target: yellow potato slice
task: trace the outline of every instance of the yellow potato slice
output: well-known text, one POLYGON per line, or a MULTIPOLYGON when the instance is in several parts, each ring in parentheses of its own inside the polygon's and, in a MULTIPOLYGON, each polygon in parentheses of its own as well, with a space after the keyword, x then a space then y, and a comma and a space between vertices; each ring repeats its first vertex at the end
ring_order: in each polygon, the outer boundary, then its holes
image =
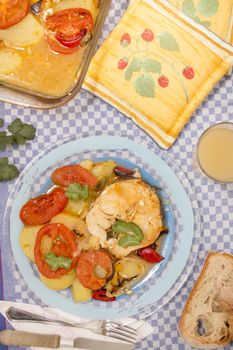
POLYGON ((80 218, 76 216, 65 213, 60 213, 52 218, 51 223, 59 223, 64 225, 69 229, 72 231, 76 231, 79 235, 87 237, 91 236, 90 235, 89 231, 87 229, 85 222, 80 218))
POLYGON ((55 13, 62 10, 70 8, 82 8, 86 9, 90 11, 92 15, 94 20, 95 20, 97 13, 97 9, 95 6, 93 1, 91 0, 64 0, 57 5, 55 6, 54 11, 55 13))
POLYGON ((77 277, 76 277, 72 284, 71 289, 72 295, 74 302, 78 303, 79 302, 84 302, 90 300, 92 297, 92 291, 89 289, 84 287, 80 282, 77 277))
POLYGON ((93 166, 93 161, 91 160, 84 160, 79 163, 80 165, 81 166, 89 171, 91 171, 91 170, 93 166))
POLYGON ((97 163, 95 164, 91 170, 92 173, 98 180, 99 181, 105 178, 109 177, 113 174, 113 170, 116 166, 117 165, 115 161, 111 160, 108 160, 108 161, 97 163))
POLYGON ((42 225, 39 225, 35 226, 27 226, 23 228, 20 234, 19 238, 19 242, 22 249, 24 253, 31 261, 35 262, 34 255, 34 248, 37 234, 41 227, 43 227, 42 225))
POLYGON ((17 52, 12 49, 3 48, 5 49, 0 49, 0 74, 7 74, 11 73, 15 70, 20 66, 22 62, 22 58, 21 57, 17 52))
POLYGON ((71 286, 73 282, 75 279, 76 273, 75 275, 75 271, 73 268, 68 274, 64 275, 59 278, 51 279, 47 278, 40 274, 40 278, 43 283, 50 289, 55 290, 63 290, 71 286))
POLYGON ((10 28, 4 30, 0 30, 0 39, 5 41, 8 45, 15 47, 20 47, 18 48, 29 46, 39 42, 44 34, 44 30, 43 28, 38 21, 34 18, 32 14, 28 14, 24 19, 15 25, 10 27, 10 28))

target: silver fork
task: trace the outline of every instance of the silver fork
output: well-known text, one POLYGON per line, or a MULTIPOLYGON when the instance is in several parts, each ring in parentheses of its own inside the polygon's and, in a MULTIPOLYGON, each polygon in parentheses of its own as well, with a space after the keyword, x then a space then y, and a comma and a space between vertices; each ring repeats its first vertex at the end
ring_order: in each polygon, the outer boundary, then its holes
POLYGON ((104 335, 108 336, 134 344, 137 342, 137 331, 133 328, 115 321, 108 320, 104 321, 90 321, 86 323, 78 323, 66 320, 60 320, 38 315, 30 312, 15 308, 16 307, 10 307, 6 312, 7 318, 11 321, 40 323, 40 322, 48 324, 53 324, 74 327, 84 328, 92 331, 95 333, 104 335))

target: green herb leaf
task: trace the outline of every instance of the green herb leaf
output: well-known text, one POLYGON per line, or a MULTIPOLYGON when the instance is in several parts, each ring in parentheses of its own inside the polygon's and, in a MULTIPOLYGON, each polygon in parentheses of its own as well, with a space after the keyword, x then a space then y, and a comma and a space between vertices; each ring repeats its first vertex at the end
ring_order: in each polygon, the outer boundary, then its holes
POLYGON ((219 5, 219 1, 217 0, 200 0, 197 6, 198 10, 203 16, 207 17, 211 17, 217 12, 219 5))
POLYGON ((175 38, 172 34, 167 31, 164 31, 158 36, 161 48, 165 49, 169 51, 180 51, 178 44, 175 38))
POLYGON ((182 12, 186 15, 192 18, 195 16, 196 16, 196 10, 195 6, 193 2, 193 0, 184 0, 182 6, 182 12))
POLYGON ((22 129, 23 125, 22 121, 18 118, 14 120, 8 127, 8 131, 12 133, 12 134, 16 134, 17 133, 22 129))
POLYGON ((34 139, 36 130, 33 126, 28 124, 24 124, 19 132, 19 134, 25 138, 26 140, 30 140, 34 139))
POLYGON ((10 136, 6 136, 2 135, 0 138, 0 150, 5 150, 6 146, 12 144, 13 144, 13 136, 9 135, 10 136))
POLYGON ((155 97, 155 84, 153 75, 149 73, 145 73, 145 74, 140 75, 134 82, 135 89, 137 93, 144 97, 148 97, 151 98, 155 97))
POLYGON ((18 134, 16 134, 13 136, 14 142, 14 143, 20 145, 24 144, 26 140, 25 139, 22 135, 18 134))
POLYGON ((5 165, 9 164, 8 163, 8 158, 6 157, 2 157, 4 158, 0 158, 0 166, 5 165))
POLYGON ((140 59, 134 58, 134 59, 128 67, 125 72, 125 78, 126 80, 130 80, 134 72, 139 72, 141 68, 142 62, 140 59))
POLYGON ((19 171, 14 165, 6 164, 0 166, 0 182, 5 181, 11 180, 18 176, 19 175, 19 171))
POLYGON ((72 201, 76 202, 79 200, 85 200, 88 198, 89 194, 88 186, 86 185, 82 186, 78 183, 75 183, 71 184, 67 187, 66 192, 65 192, 67 197, 72 201))
POLYGON ((115 224, 111 227, 113 232, 117 234, 118 234, 118 244, 126 249, 128 246, 132 246, 140 244, 144 236, 142 231, 139 226, 132 222, 125 222, 121 220, 117 220, 115 224))
POLYGON ((161 63, 154 59, 150 59, 148 58, 143 60, 141 66, 142 70, 147 73, 156 73, 161 74, 161 63))
POLYGON ((0 119, 0 128, 3 127, 4 123, 4 120, 2 119, 0 119))
POLYGON ((0 134, 0 139, 5 137, 7 135, 6 131, 1 131, 0 134))
POLYGON ((63 268, 67 270, 69 270, 71 266, 72 262, 72 260, 73 259, 62 256, 58 256, 58 258, 53 252, 49 252, 45 257, 45 262, 50 266, 52 271, 55 271, 59 269, 59 268, 63 268))

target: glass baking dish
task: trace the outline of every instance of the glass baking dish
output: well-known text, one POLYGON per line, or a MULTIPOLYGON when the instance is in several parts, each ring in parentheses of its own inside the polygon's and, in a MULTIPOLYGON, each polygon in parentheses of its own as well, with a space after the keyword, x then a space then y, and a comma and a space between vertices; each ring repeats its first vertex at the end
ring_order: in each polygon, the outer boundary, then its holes
POLYGON ((80 66, 78 68, 77 77, 76 75, 75 83, 70 90, 64 96, 58 97, 54 97, 47 95, 42 94, 29 89, 25 89, 14 85, 8 84, 4 82, 0 82, 0 101, 1 101, 26 107, 41 109, 49 109, 58 107, 65 104, 73 98, 80 90, 89 66, 97 44, 106 17, 110 8, 111 0, 102 0, 100 4, 98 15, 96 21, 92 35, 92 39, 84 51, 80 66))

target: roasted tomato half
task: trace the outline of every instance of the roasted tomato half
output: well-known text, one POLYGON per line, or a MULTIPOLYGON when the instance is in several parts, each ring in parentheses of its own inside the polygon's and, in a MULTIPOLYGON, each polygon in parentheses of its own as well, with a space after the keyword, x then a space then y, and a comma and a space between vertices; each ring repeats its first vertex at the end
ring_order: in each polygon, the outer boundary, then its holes
POLYGON ((38 225, 46 223, 50 221, 52 217, 58 214, 63 211, 66 206, 68 202, 68 199, 65 194, 64 190, 60 188, 55 188, 52 192, 48 194, 44 194, 37 197, 31 199, 21 208, 20 213, 20 218, 22 222, 26 225, 38 225))
POLYGON ((46 277, 51 279, 58 278, 72 270, 75 266, 77 261, 77 246, 76 237, 74 233, 62 224, 48 224, 41 228, 37 234, 34 251, 35 261, 38 269, 41 274, 46 277))
POLYGON ((14 25, 20 21, 25 17, 28 12, 29 8, 29 0, 1 0, 0 3, 0 29, 6 29, 14 25))

